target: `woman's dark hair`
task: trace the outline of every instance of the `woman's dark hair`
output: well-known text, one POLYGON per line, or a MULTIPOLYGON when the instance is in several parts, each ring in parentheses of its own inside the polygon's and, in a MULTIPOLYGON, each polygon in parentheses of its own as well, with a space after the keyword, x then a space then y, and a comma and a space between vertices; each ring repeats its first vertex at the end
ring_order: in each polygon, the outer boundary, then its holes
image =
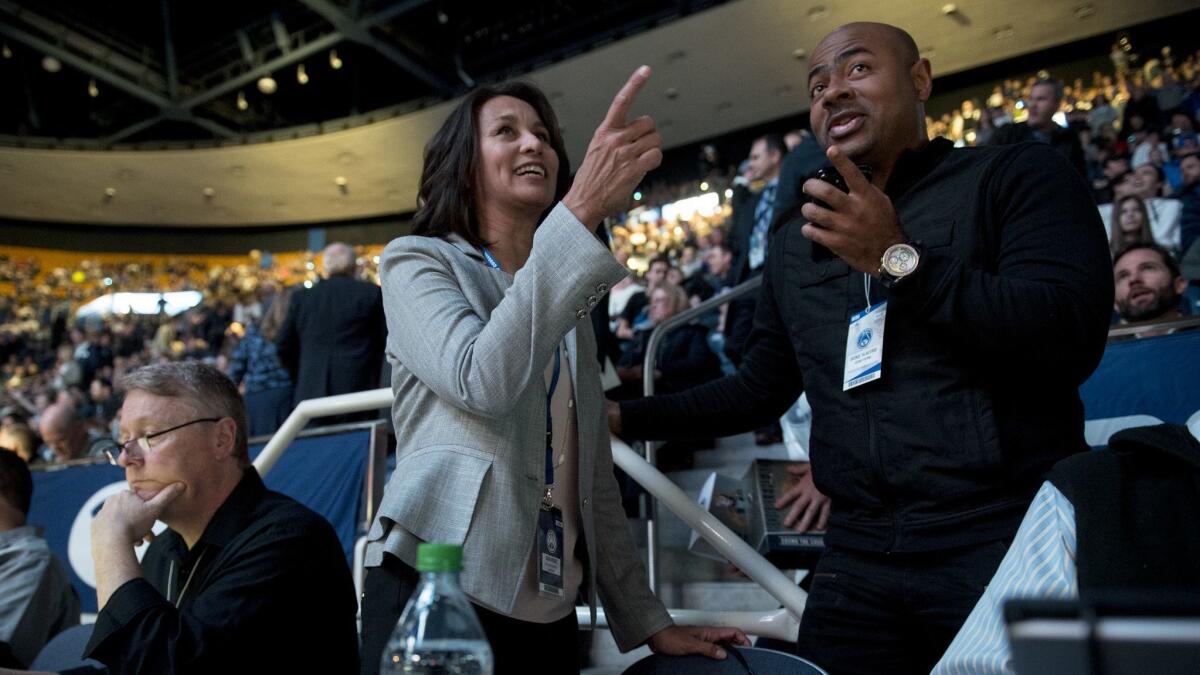
POLYGON ((1119 199, 1114 203, 1111 224, 1110 251, 1116 258, 1119 253, 1123 253, 1131 245, 1139 243, 1155 243, 1150 226, 1150 218, 1144 200, 1135 195, 1128 195, 1119 199), (1141 210, 1142 224, 1138 232, 1133 234, 1125 234, 1121 224, 1121 214, 1124 204, 1130 201, 1135 202, 1141 210))
POLYGON ((478 154, 478 112, 487 101, 500 96, 511 96, 527 103, 532 107, 548 130, 551 148, 556 152, 559 160, 554 202, 561 200, 570 186, 570 166, 556 116, 546 96, 534 85, 521 81, 509 81, 499 84, 482 86, 472 90, 451 113, 425 148, 423 170, 418 193, 418 208, 413 221, 413 234, 440 238, 454 232, 476 247, 487 245, 479 233, 478 207, 474 199, 474 185, 478 154))

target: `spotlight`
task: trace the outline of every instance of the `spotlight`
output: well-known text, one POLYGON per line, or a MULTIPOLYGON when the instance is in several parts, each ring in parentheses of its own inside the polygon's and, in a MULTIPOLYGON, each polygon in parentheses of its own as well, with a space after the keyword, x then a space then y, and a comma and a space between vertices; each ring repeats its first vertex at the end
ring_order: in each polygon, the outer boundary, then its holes
POLYGON ((13 53, 9 46, 5 42, 0 49, 0 54, 3 58, 8 59, 12 58, 13 53))
POLYGON ((640 191, 636 191, 633 195, 633 199, 636 201, 640 201, 642 198, 642 194, 640 191))
POLYGON ((244 92, 239 91, 237 96, 236 105, 239 110, 244 111, 248 109, 248 103, 244 94, 244 92))
POLYGON ((88 84, 87 89, 88 95, 93 98, 97 98, 99 94, 99 90, 95 80, 91 79, 88 84))
POLYGON ((336 49, 330 51, 329 57, 330 67, 336 70, 342 68, 343 64, 342 59, 338 55, 336 49))
POLYGON ((44 70, 50 73, 56 73, 60 71, 62 66, 60 61, 53 56, 47 55, 42 59, 41 64, 44 70))
POLYGON ((706 192, 709 188, 709 184, 705 181, 700 183, 700 190, 706 192))
POLYGON ((304 64, 299 64, 297 68, 296 74, 296 78, 299 84, 304 85, 309 82, 309 77, 306 72, 304 64))
POLYGON ((278 86, 277 83, 269 73, 259 79, 257 82, 257 87, 260 92, 266 95, 272 94, 276 91, 278 86))

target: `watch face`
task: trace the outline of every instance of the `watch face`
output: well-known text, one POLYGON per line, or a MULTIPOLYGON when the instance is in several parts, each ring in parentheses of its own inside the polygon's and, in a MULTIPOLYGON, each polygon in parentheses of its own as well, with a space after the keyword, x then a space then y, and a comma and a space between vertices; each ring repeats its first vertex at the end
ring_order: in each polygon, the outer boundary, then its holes
POLYGON ((912 246, 905 244, 898 244, 889 248, 885 255, 883 267, 888 274, 897 277, 902 277, 912 272, 916 267, 918 260, 918 254, 912 246))

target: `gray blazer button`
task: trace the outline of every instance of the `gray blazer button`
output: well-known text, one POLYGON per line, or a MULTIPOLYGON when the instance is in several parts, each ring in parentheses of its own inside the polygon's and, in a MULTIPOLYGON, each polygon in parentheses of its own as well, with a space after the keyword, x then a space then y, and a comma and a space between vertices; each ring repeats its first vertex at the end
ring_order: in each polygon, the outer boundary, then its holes
POLYGON ((602 294, 608 291, 609 287, 607 283, 602 282, 596 287, 596 291, 598 294, 602 294))
POLYGON ((577 319, 581 319, 580 320, 584 319, 587 315, 587 311, 584 309, 579 309, 576 314, 577 319))
POLYGON ((590 500, 589 498, 585 497, 583 500, 583 505, 586 506, 589 504, 590 500))
POLYGON ((592 307, 596 305, 598 301, 597 295, 590 295, 586 301, 588 307, 592 307))

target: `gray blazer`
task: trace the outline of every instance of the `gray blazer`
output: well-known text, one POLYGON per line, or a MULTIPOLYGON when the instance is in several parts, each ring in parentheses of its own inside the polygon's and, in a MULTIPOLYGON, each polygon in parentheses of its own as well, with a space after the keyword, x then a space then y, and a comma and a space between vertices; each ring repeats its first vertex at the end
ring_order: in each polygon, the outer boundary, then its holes
POLYGON ((481 253, 460 238, 401 237, 386 246, 380 266, 388 330, 387 357, 391 364, 398 461, 369 534, 366 565, 379 566, 386 551, 413 566, 418 542, 462 542, 464 563, 461 586, 473 600, 502 613, 511 612, 533 543, 544 480, 546 386, 542 375, 557 345, 566 338, 577 401, 580 512, 587 555, 585 589, 594 622, 597 590, 619 648, 629 651, 672 622, 664 607, 648 588, 644 566, 633 545, 616 484, 589 311, 626 272, 605 247, 560 203, 537 229, 529 261, 514 275, 487 266, 481 253))

